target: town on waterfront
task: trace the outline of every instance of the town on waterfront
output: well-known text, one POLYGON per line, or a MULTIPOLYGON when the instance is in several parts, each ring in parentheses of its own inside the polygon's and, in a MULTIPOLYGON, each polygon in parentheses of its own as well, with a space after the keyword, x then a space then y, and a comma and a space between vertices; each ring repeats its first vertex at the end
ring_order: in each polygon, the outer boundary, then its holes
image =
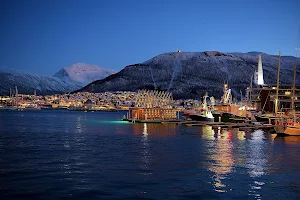
MULTIPOLYGON (((218 100, 211 96, 210 98, 206 92, 200 99, 180 99, 174 100, 171 92, 167 92, 159 90, 140 90, 136 92, 128 91, 121 91, 97 93, 89 92, 78 92, 41 96, 37 96, 35 90, 33 95, 19 94, 17 85, 14 90, 10 90, 10 96, 0 96, 0 109, 5 110, 18 110, 65 109, 72 111, 97 111, 116 112, 119 110, 128 110, 127 114, 123 116, 122 120, 126 120, 133 123, 140 122, 172 122, 183 123, 189 126, 199 125, 199 121, 203 125, 210 125, 218 127, 232 127, 232 126, 251 129, 260 128, 271 130, 271 133, 281 135, 300 135, 300 126, 299 122, 300 114, 299 100, 300 94, 300 90, 296 85, 296 64, 294 67, 294 79, 292 85, 279 85, 280 69, 280 62, 278 68, 278 74, 277 85, 268 85, 264 83, 264 79, 262 61, 261 55, 259 55, 257 68, 249 87, 245 89, 246 94, 244 98, 240 94, 240 99, 233 98, 230 87, 226 82, 223 87, 223 94, 218 100)), ((278 58, 280 60, 280 54, 278 58)))
POLYGON ((38 199, 113 200, 140 200, 241 199, 261 200, 276 199, 300 199, 300 53, 300 1, 237 0, 227 1, 178 0, 152 1, 123 0, 103 1, 63 0, 59 1, 43 0, 0 0, 0 200, 38 199))

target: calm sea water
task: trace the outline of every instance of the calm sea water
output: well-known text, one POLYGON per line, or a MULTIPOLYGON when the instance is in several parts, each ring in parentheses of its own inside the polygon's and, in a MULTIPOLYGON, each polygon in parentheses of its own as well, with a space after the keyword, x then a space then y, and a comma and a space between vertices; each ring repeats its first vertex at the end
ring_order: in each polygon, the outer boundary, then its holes
POLYGON ((300 199, 300 142, 294 141, 290 138, 278 138, 272 139, 271 135, 259 130, 252 132, 243 132, 236 130, 228 131, 224 130, 214 131, 209 127, 189 127, 172 125, 150 124, 132 124, 119 121, 125 112, 111 113, 95 112, 91 113, 66 111, 49 111, 8 111, 0 112, 0 199, 300 199))

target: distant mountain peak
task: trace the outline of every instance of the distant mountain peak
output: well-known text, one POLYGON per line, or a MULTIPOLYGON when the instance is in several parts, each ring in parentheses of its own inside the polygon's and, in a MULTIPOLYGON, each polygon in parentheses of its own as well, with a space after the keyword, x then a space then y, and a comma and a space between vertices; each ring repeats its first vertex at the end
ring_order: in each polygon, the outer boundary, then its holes
POLYGON ((68 82, 75 82, 83 86, 96 80, 99 80, 117 72, 118 71, 112 70, 114 69, 103 68, 96 65, 83 63, 76 63, 69 66, 63 67, 60 71, 53 75, 56 77, 68 82))

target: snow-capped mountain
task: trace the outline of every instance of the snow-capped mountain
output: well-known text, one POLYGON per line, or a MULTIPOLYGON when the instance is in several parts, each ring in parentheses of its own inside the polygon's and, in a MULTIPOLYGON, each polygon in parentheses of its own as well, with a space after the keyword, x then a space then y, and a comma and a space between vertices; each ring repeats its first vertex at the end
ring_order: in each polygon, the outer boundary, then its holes
MULTIPOLYGON (((82 91, 97 92, 125 90, 136 91, 140 89, 158 89, 172 92, 175 98, 199 98, 206 91, 209 95, 213 95, 217 98, 221 97, 224 82, 228 82, 234 94, 239 95, 241 90, 245 95, 245 90, 250 84, 251 77, 257 69, 258 61, 258 55, 262 55, 262 59, 265 84, 276 84, 278 60, 278 56, 265 54, 260 52, 238 53, 225 53, 214 51, 207 51, 205 52, 173 52, 161 54, 145 62, 126 66, 123 70, 104 79, 93 82, 78 91, 82 91)), ((288 56, 281 56, 281 69, 280 80, 281 84, 292 84, 293 65, 300 62, 299 58, 288 56)), ((297 84, 300 84, 300 79, 297 77, 297 84)))
POLYGON ((62 68, 61 70, 54 75, 54 77, 56 77, 67 82, 75 82, 80 85, 84 86, 96 80, 99 80, 104 78, 112 74, 116 73, 116 71, 112 69, 104 68, 100 67, 96 65, 92 65, 83 63, 77 63, 70 66, 62 68))
POLYGON ((4 68, 0 68, 0 95, 9 95, 10 89, 14 89, 17 85, 19 93, 26 94, 33 94, 35 89, 37 93, 39 95, 62 93, 70 92, 81 87, 78 85, 66 82, 58 78, 36 75, 32 74, 11 69, 4 68))

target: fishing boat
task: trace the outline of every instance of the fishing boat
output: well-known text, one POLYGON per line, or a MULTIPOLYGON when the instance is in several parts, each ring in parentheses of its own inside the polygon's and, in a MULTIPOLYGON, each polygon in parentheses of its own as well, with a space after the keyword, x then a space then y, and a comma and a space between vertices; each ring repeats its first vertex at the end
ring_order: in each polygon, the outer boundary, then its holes
POLYGON ((196 110, 193 108, 187 108, 189 109, 185 109, 183 115, 182 113, 182 118, 185 120, 190 120, 190 115, 197 114, 196 110))
POLYGON ((235 115, 229 112, 218 112, 214 111, 213 113, 214 119, 214 121, 219 122, 217 121, 222 122, 230 122, 234 123, 239 122, 244 122, 248 119, 246 117, 242 117, 242 116, 235 115))
POLYGON ((195 110, 196 112, 189 115, 190 119, 197 121, 214 121, 214 118, 212 114, 211 110, 208 106, 207 104, 207 100, 208 96, 207 93, 203 96, 203 100, 201 108, 197 110, 195 110))
POLYGON ((210 110, 201 110, 195 113, 196 114, 191 114, 190 117, 192 120, 199 121, 208 121, 212 122, 214 119, 214 118, 210 110))
POLYGON ((219 104, 214 106, 214 108, 212 113, 214 117, 214 121, 219 122, 245 122, 247 119, 247 114, 249 118, 251 114, 251 113, 246 111, 245 106, 243 105, 233 104, 232 101, 231 88, 230 90, 228 84, 224 84, 223 91, 223 95, 219 104))

